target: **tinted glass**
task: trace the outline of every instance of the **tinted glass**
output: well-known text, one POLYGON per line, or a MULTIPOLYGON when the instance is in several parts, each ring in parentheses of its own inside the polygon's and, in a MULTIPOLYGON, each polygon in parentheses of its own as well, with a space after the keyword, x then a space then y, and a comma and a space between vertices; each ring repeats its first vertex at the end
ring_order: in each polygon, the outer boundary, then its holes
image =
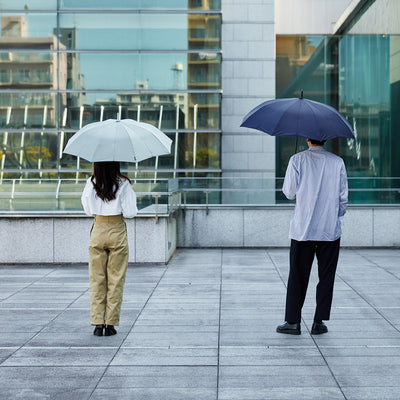
POLYGON ((115 13, 109 14, 105 13, 97 14, 75 14, 60 14, 60 29, 59 36, 62 43, 70 49, 107 49, 158 50, 167 49, 176 50, 212 48, 217 48, 220 44, 220 19, 219 15, 174 13, 170 14, 123 14, 115 13))
POLYGON ((111 2, 107 0, 98 0, 94 2, 93 0, 60 0, 60 9, 88 9, 95 10, 112 9, 117 10, 121 9, 134 10, 138 9, 149 10, 155 9, 170 10, 200 9, 203 10, 220 10, 220 0, 143 0, 114 0, 111 2))
POLYGON ((54 36, 57 25, 57 13, 0 13, 1 23, 1 37, 0 48, 8 48, 12 47, 17 48, 48 48, 50 42, 55 50, 57 47, 57 42, 54 36), (36 38, 34 40, 30 38, 36 38))
POLYGON ((137 119, 158 126, 161 111, 161 129, 194 129, 194 105, 199 103, 197 114, 197 129, 213 129, 218 130, 220 126, 219 115, 219 95, 211 94, 176 93, 150 93, 80 92, 67 94, 67 106, 61 109, 59 126, 68 129, 77 129, 89 123, 116 117, 120 110, 123 118, 137 119), (177 105, 179 112, 177 117, 177 105))
MULTIPOLYGON (((398 191, 389 189, 392 180, 387 178, 400 176, 400 165, 397 161, 400 156, 400 142, 398 132, 400 128, 399 108, 400 88, 399 59, 396 55, 400 46, 399 35, 346 35, 341 37, 327 36, 277 36, 277 96, 282 97, 299 97, 300 90, 304 90, 304 97, 331 105, 340 111, 347 119, 354 129, 355 139, 335 139, 329 141, 324 147, 344 158, 350 179, 349 184, 350 189, 349 200, 354 203, 395 203, 399 201, 398 191)), ((296 138, 277 137, 277 176, 284 176, 289 157, 296 151, 296 138)), ((299 138, 297 150, 301 151, 307 148, 304 140, 299 138)))
POLYGON ((0 10, 25 10, 23 11, 30 10, 57 10, 57 0, 3 0, 0 4, 0 10))

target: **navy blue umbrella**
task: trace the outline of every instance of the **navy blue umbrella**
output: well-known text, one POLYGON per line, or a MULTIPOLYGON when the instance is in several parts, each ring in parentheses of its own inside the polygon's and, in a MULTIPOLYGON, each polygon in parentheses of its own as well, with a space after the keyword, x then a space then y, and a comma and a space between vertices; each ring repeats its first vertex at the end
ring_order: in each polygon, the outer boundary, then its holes
POLYGON ((337 137, 354 138, 353 129, 343 115, 338 112, 335 108, 325 104, 303 98, 303 93, 301 93, 301 98, 284 98, 267 101, 259 105, 249 112, 244 118, 240 126, 257 129, 273 136, 298 136, 321 141, 337 137))

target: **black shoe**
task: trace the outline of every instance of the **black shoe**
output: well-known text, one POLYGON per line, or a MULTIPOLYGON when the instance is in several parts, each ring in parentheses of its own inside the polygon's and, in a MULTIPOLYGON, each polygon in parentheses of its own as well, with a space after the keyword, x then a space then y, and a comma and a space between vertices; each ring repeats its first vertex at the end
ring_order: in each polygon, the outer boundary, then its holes
POLYGON ((297 323, 291 324, 287 322, 285 322, 285 323, 277 327, 276 331, 279 333, 289 334, 294 335, 300 335, 301 333, 300 323, 297 323))
POLYGON ((93 334, 97 336, 103 336, 103 331, 104 325, 96 325, 95 329, 94 330, 93 334))
POLYGON ((114 327, 113 325, 106 325, 105 328, 105 336, 111 336, 117 334, 117 332, 114 327))
POLYGON ((314 322, 312 326, 311 334, 316 335, 322 334, 328 332, 328 329, 326 325, 321 321, 322 322, 314 322))

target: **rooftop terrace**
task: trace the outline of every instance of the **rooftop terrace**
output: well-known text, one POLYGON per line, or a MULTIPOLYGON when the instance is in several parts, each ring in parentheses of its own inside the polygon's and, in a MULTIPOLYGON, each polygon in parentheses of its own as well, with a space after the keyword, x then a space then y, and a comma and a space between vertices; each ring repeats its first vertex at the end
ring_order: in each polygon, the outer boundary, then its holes
POLYGON ((0 399, 59 399, 211 400, 326 399, 337 400, 399 400, 400 386, 400 249, 341 249, 331 320, 327 322, 329 333, 319 336, 310 336, 314 307, 316 272, 314 267, 304 311, 301 336, 280 335, 274 330, 283 320, 288 264, 288 249, 179 249, 168 265, 131 265, 128 270, 120 326, 115 337, 95 337, 89 324, 89 296, 87 267, 83 265, 0 265, 0 399))

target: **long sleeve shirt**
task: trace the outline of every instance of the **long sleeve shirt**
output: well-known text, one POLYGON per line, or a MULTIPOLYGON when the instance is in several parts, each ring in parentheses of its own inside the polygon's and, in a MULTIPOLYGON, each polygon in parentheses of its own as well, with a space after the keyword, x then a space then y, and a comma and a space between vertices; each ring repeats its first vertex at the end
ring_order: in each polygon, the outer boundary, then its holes
POLYGON ((109 216, 122 214, 126 218, 132 218, 137 214, 138 210, 137 211, 136 195, 129 181, 125 179, 125 180, 121 182, 115 199, 107 202, 100 199, 97 195, 90 177, 87 181, 81 197, 82 205, 86 214, 90 216, 96 215, 109 216))
POLYGON ((321 146, 312 146, 307 150, 294 155, 290 158, 283 186, 283 192, 287 198, 291 200, 296 199, 295 209, 290 225, 289 238, 299 241, 313 240, 318 241, 333 241, 341 237, 343 217, 346 211, 348 196, 348 187, 346 170, 343 160, 339 157, 327 151, 321 146))

